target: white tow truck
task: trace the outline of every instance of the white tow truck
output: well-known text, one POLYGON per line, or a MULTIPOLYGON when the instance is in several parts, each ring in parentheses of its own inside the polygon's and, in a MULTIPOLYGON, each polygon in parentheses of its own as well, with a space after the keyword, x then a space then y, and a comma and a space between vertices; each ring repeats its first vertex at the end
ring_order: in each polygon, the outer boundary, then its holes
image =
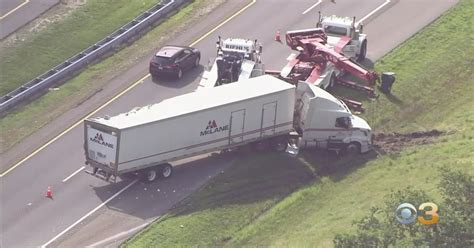
POLYGON ((367 51, 367 36, 363 32, 363 25, 360 23, 356 23, 355 18, 344 17, 334 16, 336 15, 321 17, 320 14, 317 27, 322 28, 327 36, 327 45, 334 49, 336 51, 350 58, 354 58, 361 62, 365 59, 367 51))
POLYGON ((255 40, 236 38, 228 38, 223 41, 219 35, 216 46, 217 48, 217 57, 213 62, 211 67, 204 71, 200 82, 197 89, 198 90, 216 86, 250 78, 265 74, 264 65, 261 61, 262 45, 255 40))

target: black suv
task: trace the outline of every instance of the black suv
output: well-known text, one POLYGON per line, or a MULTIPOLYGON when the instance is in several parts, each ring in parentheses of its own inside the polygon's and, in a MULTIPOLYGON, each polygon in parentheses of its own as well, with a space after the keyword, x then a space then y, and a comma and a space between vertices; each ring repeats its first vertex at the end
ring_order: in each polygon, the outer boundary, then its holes
POLYGON ((152 77, 156 78, 163 75, 175 75, 179 80, 182 76, 183 72, 199 65, 200 57, 200 51, 195 48, 182 46, 165 46, 158 51, 153 57, 150 62, 149 67, 149 71, 152 77))

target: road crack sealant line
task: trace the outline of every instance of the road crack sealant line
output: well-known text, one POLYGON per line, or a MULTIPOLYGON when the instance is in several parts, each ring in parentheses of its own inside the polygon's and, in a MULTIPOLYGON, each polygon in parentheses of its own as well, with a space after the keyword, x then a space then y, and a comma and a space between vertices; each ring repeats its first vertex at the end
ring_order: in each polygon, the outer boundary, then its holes
MULTIPOLYGON (((50 140, 30 154, 16 163, 0 175, 0 178, 3 177, 32 157, 57 140, 70 131, 82 123, 86 119, 87 119, 101 110, 120 97, 141 83, 146 79, 150 77, 150 74, 147 74, 140 79, 112 98, 104 104, 84 117, 80 120, 65 130, 55 137, 50 140)), ((256 3, 256 0, 252 0, 252 1, 229 17, 205 34, 190 44, 189 46, 193 46, 207 37, 221 27, 237 16, 256 3)))

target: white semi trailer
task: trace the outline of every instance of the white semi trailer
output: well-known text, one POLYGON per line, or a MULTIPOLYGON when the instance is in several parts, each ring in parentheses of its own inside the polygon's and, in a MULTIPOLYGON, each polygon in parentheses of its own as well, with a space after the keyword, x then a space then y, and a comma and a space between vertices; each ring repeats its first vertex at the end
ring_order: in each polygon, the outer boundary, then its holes
POLYGON ((172 168, 168 162, 214 151, 227 149, 263 139, 271 139, 289 133, 293 128, 293 115, 295 98, 295 87, 287 83, 272 77, 266 77, 257 82, 250 82, 239 84, 231 84, 205 91, 191 93, 167 99, 159 103, 137 109, 111 117, 89 119, 85 121, 85 147, 86 163, 93 167, 93 172, 102 171, 106 178, 115 177, 128 172, 142 172, 146 180, 153 181, 158 176, 167 177, 171 176, 172 168))
POLYGON ((168 99, 156 104, 135 109, 129 112, 110 117, 89 119, 84 122, 86 163, 92 166, 94 175, 102 175, 107 180, 128 173, 138 173, 147 181, 153 181, 158 177, 168 178, 172 175, 172 167, 168 162, 214 151, 227 149, 253 143, 256 148, 271 145, 276 151, 285 151, 289 138, 294 139, 293 135, 297 135, 299 147, 323 147, 339 149, 356 149, 360 152, 367 152, 370 148, 371 130, 365 121, 353 115, 343 103, 318 87, 307 84, 300 84, 298 88, 272 76, 262 76, 183 95, 168 99))

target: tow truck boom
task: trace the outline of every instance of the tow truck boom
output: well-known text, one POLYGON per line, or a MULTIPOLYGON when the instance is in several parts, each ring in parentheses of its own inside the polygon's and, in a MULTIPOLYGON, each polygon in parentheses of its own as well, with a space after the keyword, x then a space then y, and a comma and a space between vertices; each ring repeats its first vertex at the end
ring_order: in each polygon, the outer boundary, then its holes
MULTIPOLYGON (((286 33, 286 44, 294 50, 298 50, 304 56, 300 56, 300 61, 317 63, 326 62, 330 62, 341 71, 346 72, 364 81, 368 86, 361 85, 340 77, 336 78, 338 83, 356 89, 366 91, 371 96, 375 96, 375 92, 372 86, 374 86, 380 79, 378 74, 365 68, 351 59, 346 57, 337 51, 337 45, 335 49, 326 46, 327 37, 322 28, 313 28, 304 30, 290 31, 286 33)), ((342 38, 341 43, 346 42, 342 38)))

